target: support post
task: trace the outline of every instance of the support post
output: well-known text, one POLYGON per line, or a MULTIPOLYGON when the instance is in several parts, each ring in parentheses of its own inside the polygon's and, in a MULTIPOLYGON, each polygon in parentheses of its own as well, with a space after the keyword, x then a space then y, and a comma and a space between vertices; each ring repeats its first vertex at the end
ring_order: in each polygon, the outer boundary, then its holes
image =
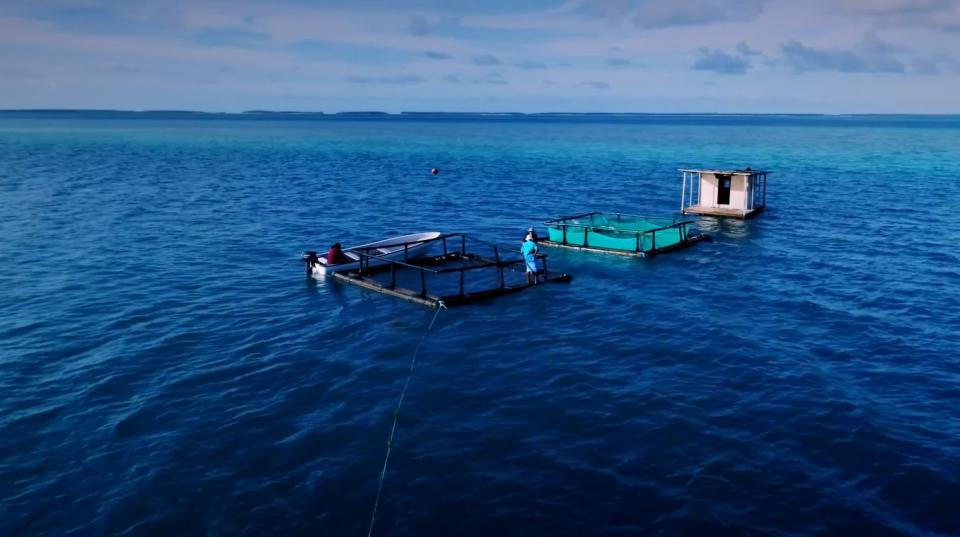
MULTIPOLYGON (((544 282, 546 282, 548 277, 547 262, 547 256, 543 255, 542 259, 543 259, 544 282)), ((537 277, 535 274, 535 278, 537 277)))
POLYGON ((652 240, 652 242, 650 252, 653 253, 656 251, 656 230, 653 230, 651 234, 652 240))
POLYGON ((682 214, 685 208, 686 185, 687 179, 687 172, 682 172, 682 176, 683 178, 682 182, 681 197, 681 204, 680 208, 682 214))
POLYGON ((446 236, 444 236, 442 240, 443 246, 443 255, 446 256, 448 252, 447 251, 447 245, 446 236))
POLYGON ((420 270, 421 282, 421 289, 420 296, 425 297, 427 293, 426 292, 426 287, 425 276, 426 272, 424 270, 420 270))
POLYGON ((459 294, 461 297, 464 296, 464 276, 465 270, 460 270, 459 294))
POLYGON ((465 244, 466 240, 466 236, 461 235, 461 255, 465 257, 466 251, 465 244))
POLYGON ((750 181, 751 175, 746 175, 748 176, 744 176, 744 205, 746 210, 749 211, 751 208, 751 200, 747 193, 751 192, 750 185, 750 181))
POLYGON ((404 243, 404 261, 407 262, 408 260, 408 243, 404 243))
MULTIPOLYGON (((700 174, 697 174, 697 181, 696 185, 697 191, 697 200, 696 205, 701 205, 702 201, 701 197, 702 181, 700 174)), ((693 204, 692 199, 692 193, 691 196, 691 204, 693 204)))
POLYGON ((391 283, 390 288, 393 289, 396 287, 396 265, 393 263, 391 263, 391 283))
MULTIPOLYGON (((756 187, 755 186, 754 199, 754 207, 756 208, 760 201, 759 190, 762 186, 762 176, 758 176, 758 183, 756 187)), ((762 209, 762 204, 761 207, 762 209)))
POLYGON ((500 288, 502 289, 504 286, 504 278, 503 267, 500 262, 500 258, 499 254, 498 247, 494 246, 494 250, 495 260, 497 264, 499 274, 500 288))

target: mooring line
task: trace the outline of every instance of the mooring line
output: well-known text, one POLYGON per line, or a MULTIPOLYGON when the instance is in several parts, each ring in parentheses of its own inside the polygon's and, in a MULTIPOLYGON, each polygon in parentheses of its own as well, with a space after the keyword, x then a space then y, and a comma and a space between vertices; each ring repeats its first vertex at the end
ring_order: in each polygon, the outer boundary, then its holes
POLYGON ((439 300, 437 310, 427 329, 422 336, 415 349, 412 356, 406 380, 402 390, 395 410, 393 416, 393 421, 388 439, 384 462, 381 472, 368 532, 368 537, 372 537, 376 516, 382 491, 394 437, 397 426, 401 408, 414 371, 417 356, 421 347, 434 325, 441 310, 447 308, 443 302, 439 300))

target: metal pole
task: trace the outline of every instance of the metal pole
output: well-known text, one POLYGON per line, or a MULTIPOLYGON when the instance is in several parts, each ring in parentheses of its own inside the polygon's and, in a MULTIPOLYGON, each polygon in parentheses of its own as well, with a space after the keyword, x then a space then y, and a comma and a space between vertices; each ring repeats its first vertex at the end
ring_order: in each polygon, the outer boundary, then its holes
POLYGON ((686 187, 687 173, 682 171, 683 182, 682 180, 681 200, 681 204, 680 208, 682 213, 683 213, 685 206, 686 187))
MULTIPOLYGON (((701 191, 702 183, 699 178, 699 173, 696 185, 697 191, 697 201, 696 205, 700 205, 701 203, 701 191)), ((693 204, 693 194, 691 189, 691 204, 693 204)), ((692 177, 691 180, 693 180, 692 177)))
POLYGON ((650 252, 655 252, 656 248, 656 230, 652 230, 652 242, 650 252))
POLYGON ((465 257, 466 251, 465 246, 466 238, 465 236, 461 235, 461 255, 465 257))
POLYGON ((460 278, 459 293, 461 297, 464 296, 464 276, 465 270, 460 270, 460 278))
POLYGON ((391 263, 391 288, 395 288, 396 286, 396 265, 393 263, 391 263))
POLYGON ((427 273, 423 270, 420 271, 421 281, 421 291, 420 295, 422 296, 426 296, 426 292, 425 273, 427 273))
POLYGON ((703 204, 702 193, 703 175, 702 173, 698 173, 698 205, 702 206, 703 204))
POLYGON ((443 255, 446 256, 447 254, 447 243, 446 236, 444 236, 442 241, 443 245, 443 255))
POLYGON ((745 209, 748 210, 750 209, 750 200, 748 196, 748 193, 750 190, 749 186, 750 182, 750 176, 744 176, 744 199, 743 201, 745 209))

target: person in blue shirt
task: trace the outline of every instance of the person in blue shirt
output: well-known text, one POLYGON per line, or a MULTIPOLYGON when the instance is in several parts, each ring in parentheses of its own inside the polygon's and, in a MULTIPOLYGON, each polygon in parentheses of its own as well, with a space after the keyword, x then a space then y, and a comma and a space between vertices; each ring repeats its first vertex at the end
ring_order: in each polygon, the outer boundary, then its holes
POLYGON ((532 285, 537 283, 537 275, 538 271, 536 257, 539 251, 535 238, 535 233, 532 231, 528 231, 520 250, 525 261, 526 269, 526 273, 528 285, 532 285))

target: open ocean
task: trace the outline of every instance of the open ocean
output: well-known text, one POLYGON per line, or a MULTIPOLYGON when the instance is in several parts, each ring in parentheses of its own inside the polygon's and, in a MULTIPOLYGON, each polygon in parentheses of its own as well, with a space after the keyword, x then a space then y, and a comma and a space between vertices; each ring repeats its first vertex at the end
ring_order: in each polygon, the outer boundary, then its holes
POLYGON ((435 311, 344 284, 307 280, 298 253, 426 230, 468 232, 518 249, 525 229, 550 217, 599 210, 670 216, 680 208, 680 166, 770 168, 767 212, 749 221, 699 219, 715 241, 647 260, 548 249, 551 267, 574 275, 570 285, 547 285, 481 304, 441 311, 421 350, 400 419, 373 535, 580 536, 673 535, 959 535, 960 518, 960 117, 672 116, 533 118, 401 118, 154 117, 77 114, 0 114, 0 536, 122 535, 366 535, 393 412, 415 347, 435 311))

